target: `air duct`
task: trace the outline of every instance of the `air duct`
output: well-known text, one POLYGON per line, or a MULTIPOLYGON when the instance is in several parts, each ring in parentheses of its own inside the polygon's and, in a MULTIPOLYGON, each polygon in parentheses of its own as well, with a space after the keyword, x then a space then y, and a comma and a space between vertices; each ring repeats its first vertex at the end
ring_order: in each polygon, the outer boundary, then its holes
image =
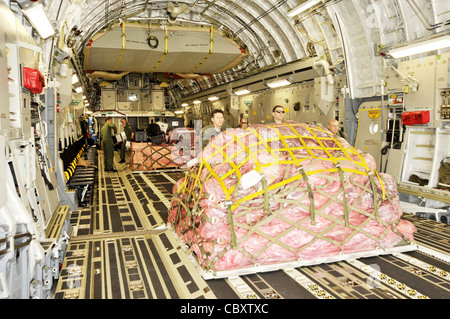
POLYGON ((114 81, 115 80, 119 80, 124 76, 131 72, 127 72, 115 73, 100 71, 96 71, 94 72, 89 74, 89 77, 92 78, 101 78, 104 80, 110 80, 114 81))
POLYGON ((330 66, 328 62, 324 60, 318 60, 313 62, 313 67, 316 71, 327 79, 329 85, 334 85, 334 80, 333 76, 330 71, 330 66), (321 67, 323 70, 323 76, 322 73, 320 71, 321 67))
POLYGON ((186 13, 186 14, 190 12, 190 9, 188 5, 184 3, 178 6, 176 6, 173 2, 169 2, 168 4, 168 8, 167 9, 169 13, 168 20, 170 23, 174 23, 175 22, 178 15, 182 13, 186 13))

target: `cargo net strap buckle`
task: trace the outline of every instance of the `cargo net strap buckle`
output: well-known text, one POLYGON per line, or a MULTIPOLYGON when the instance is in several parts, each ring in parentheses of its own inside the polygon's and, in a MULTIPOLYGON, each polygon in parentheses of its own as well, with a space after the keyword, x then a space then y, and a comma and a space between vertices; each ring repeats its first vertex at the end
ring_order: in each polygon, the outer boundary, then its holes
POLYGON ((227 209, 227 208, 232 206, 233 202, 232 204, 232 201, 228 201, 226 200, 221 202, 220 203, 220 207, 223 209, 227 209))

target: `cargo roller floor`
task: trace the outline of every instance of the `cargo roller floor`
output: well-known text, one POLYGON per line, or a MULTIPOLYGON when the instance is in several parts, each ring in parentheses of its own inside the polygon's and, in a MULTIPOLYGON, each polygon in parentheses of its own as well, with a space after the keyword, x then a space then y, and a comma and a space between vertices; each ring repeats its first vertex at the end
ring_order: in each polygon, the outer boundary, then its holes
POLYGON ((134 299, 138 298, 155 299, 200 298, 215 298, 214 294, 203 279, 198 274, 193 267, 189 267, 189 263, 184 260, 184 256, 177 254, 176 248, 172 247, 172 250, 167 250, 168 243, 166 234, 146 234, 138 235, 134 233, 128 234, 124 233, 106 238, 102 237, 91 239, 85 237, 71 239, 66 255, 55 298, 106 299, 134 299))
POLYGON ((115 164, 118 172, 104 172, 102 168, 103 158, 99 156, 99 172, 92 206, 71 212, 70 220, 73 231, 66 254, 54 298, 105 299, 204 299, 429 299, 450 299, 450 230, 448 225, 407 214, 403 217, 414 223, 418 230, 416 237, 417 250, 373 257, 361 258, 303 267, 288 267, 284 269, 243 275, 231 275, 225 278, 207 280, 202 277, 194 258, 165 225, 173 184, 184 175, 184 171, 131 172, 125 164, 117 164, 118 158, 116 153, 115 164))

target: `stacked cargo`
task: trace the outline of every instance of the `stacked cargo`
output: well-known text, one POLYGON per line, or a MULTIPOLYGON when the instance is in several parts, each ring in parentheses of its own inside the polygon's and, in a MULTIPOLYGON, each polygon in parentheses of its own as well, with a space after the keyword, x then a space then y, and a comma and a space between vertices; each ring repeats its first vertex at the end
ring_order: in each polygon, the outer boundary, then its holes
POLYGON ((374 158, 352 147, 344 139, 336 138, 328 131, 318 126, 288 122, 283 124, 253 125, 248 129, 231 129, 219 135, 199 154, 196 165, 188 170, 185 177, 174 185, 174 194, 168 220, 180 239, 187 244, 197 257, 199 263, 204 269, 218 271, 303 260, 313 260, 326 257, 395 247, 412 241, 415 228, 410 222, 401 219, 402 212, 397 196, 396 184, 391 176, 376 171, 374 158))
POLYGON ((178 159, 172 156, 177 153, 173 152, 174 146, 160 145, 152 145, 149 143, 131 143, 130 169, 134 171, 149 171, 158 169, 173 168, 177 168, 180 166, 174 162, 178 159))
POLYGON ((194 130, 186 128, 177 128, 170 132, 170 137, 169 144, 163 143, 159 145, 154 145, 151 143, 131 143, 130 169, 134 171, 146 171, 162 169, 186 168, 186 163, 196 155, 198 147, 198 137, 197 139, 197 143, 195 143, 194 130))

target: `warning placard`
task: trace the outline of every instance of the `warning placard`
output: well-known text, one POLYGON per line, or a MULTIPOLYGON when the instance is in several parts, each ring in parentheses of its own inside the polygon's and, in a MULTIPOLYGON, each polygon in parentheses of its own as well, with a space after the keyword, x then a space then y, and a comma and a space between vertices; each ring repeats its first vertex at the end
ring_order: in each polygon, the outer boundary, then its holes
POLYGON ((369 110, 368 112, 368 116, 372 119, 376 119, 380 117, 381 113, 381 110, 369 110))

